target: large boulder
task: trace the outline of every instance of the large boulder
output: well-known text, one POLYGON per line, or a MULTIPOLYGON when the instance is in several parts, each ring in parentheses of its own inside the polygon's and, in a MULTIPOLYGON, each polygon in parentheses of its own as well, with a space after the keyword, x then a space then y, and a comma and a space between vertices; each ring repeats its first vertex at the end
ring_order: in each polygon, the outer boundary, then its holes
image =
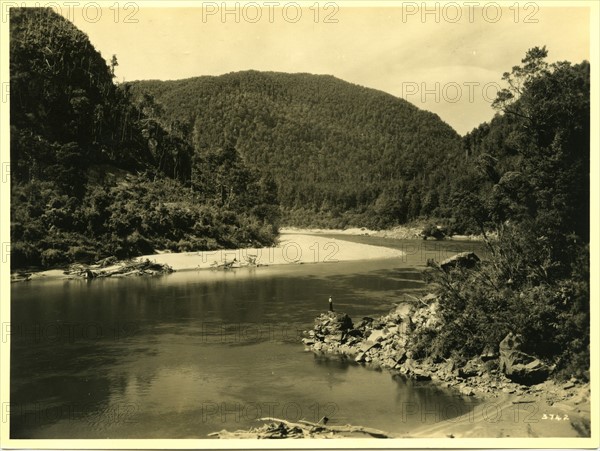
POLYGON ((437 240, 443 240, 446 236, 446 231, 442 227, 432 224, 430 224, 423 229, 420 234, 424 241, 431 237, 437 240))
POLYGON ((322 314, 315 319, 315 324, 313 330, 308 332, 308 337, 303 340, 305 344, 314 346, 314 343, 319 342, 334 344, 340 344, 345 343, 350 334, 354 330, 351 318, 347 314, 338 312, 328 312, 322 314))
POLYGON ((319 329, 324 330, 331 332, 345 332, 353 328, 353 323, 351 319, 347 314, 339 312, 328 312, 322 314, 315 319, 315 330, 319 329))
POLYGON ((458 376, 465 379, 470 378, 481 375, 483 371, 482 363, 475 359, 469 361, 464 365, 458 368, 458 376))
POLYGON ((478 263, 480 262, 480 258, 473 252, 462 252, 451 257, 447 259, 440 263, 440 267, 445 271, 456 268, 465 268, 469 269, 474 267, 478 263))
POLYGON ((499 346, 500 353, 499 360, 499 368, 508 378, 515 382, 526 385, 536 384, 545 381, 552 369, 535 357, 523 352, 521 349, 523 342, 522 337, 511 332, 502 340, 499 346))

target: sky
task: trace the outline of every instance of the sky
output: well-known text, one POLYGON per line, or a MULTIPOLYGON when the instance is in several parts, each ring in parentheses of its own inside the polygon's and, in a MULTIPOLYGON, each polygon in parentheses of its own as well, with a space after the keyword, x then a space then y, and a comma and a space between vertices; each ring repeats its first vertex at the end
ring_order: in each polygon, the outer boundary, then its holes
POLYGON ((161 7, 159 2, 114 2, 111 8, 97 9, 92 1, 86 9, 63 7, 61 12, 90 37, 91 41, 107 60, 115 53, 118 59, 117 76, 119 82, 146 79, 180 79, 203 75, 216 75, 248 69, 297 73, 330 74, 346 81, 387 92, 437 114, 462 135, 495 115, 491 103, 502 83, 502 74, 519 64, 528 48, 546 45, 549 51, 548 61, 568 60, 575 63, 590 58, 590 9, 584 6, 564 8, 533 2, 476 2, 482 7, 475 7, 469 2, 434 3, 412 2, 372 2, 365 8, 361 2, 277 2, 279 7, 272 6, 268 0, 247 3, 195 2, 196 7, 161 7))

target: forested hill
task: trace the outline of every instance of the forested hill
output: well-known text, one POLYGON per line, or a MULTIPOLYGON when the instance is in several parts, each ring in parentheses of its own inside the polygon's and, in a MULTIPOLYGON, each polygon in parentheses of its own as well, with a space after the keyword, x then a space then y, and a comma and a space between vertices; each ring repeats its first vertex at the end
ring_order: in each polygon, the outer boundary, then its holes
POLYGON ((327 75, 295 74, 246 71, 217 76, 207 76, 175 81, 141 81, 131 83, 134 96, 149 109, 164 127, 177 130, 199 152, 230 145, 239 151, 247 165, 259 173, 272 175, 278 188, 279 202, 286 214, 286 221, 294 225, 325 225, 332 226, 361 225, 373 227, 389 226, 422 216, 446 216, 443 208, 448 202, 451 175, 464 163, 460 136, 436 115, 419 109, 406 101, 383 92, 358 86, 327 75))
POLYGON ((226 148, 196 158, 195 185, 191 185, 191 162, 194 156, 193 147, 172 127, 167 129, 152 119, 149 108, 134 103, 128 87, 113 82, 117 59, 113 56, 109 63, 95 50, 88 37, 67 20, 48 8, 10 8, 11 215, 11 264, 13 268, 28 266, 61 266, 71 262, 90 262, 109 256, 124 258, 163 249, 179 251, 272 244, 277 234, 278 206, 272 185, 249 171, 234 148, 226 148))

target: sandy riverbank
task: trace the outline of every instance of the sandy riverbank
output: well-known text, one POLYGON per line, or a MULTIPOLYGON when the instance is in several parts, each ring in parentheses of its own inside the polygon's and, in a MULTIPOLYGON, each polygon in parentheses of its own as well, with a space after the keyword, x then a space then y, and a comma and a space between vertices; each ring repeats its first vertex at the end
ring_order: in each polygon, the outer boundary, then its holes
POLYGON ((235 260, 241 263, 246 263, 248 258, 255 258, 258 265, 304 264, 315 263, 331 263, 349 261, 397 258, 404 256, 404 252, 394 249, 357 243, 310 234, 291 233, 284 231, 280 236, 278 245, 273 247, 209 251, 181 253, 167 253, 142 256, 137 259, 147 259, 162 264, 167 264, 177 271, 211 268, 215 263, 219 265, 235 260))
MULTIPOLYGON (((169 265, 175 271, 207 269, 226 263, 231 263, 235 258, 236 266, 247 264, 249 258, 255 259, 256 264, 264 266, 290 264, 329 263, 364 260, 402 258, 405 252, 395 249, 350 242, 339 239, 328 238, 310 233, 292 233, 284 230, 280 235, 277 245, 272 247, 239 249, 227 249, 211 251, 176 253, 158 253, 138 257, 134 259, 140 261, 147 259, 156 263, 169 265)), ((62 268, 44 271, 32 272, 28 280, 70 279, 74 277, 63 272, 62 268)))

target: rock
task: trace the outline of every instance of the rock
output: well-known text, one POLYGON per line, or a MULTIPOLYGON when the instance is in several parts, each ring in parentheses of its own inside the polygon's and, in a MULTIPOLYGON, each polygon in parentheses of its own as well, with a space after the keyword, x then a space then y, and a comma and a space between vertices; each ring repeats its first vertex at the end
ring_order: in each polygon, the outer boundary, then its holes
POLYGON ((376 342, 380 342, 385 338, 386 338, 388 334, 386 334, 384 330, 375 330, 367 337, 367 341, 376 342))
POLYGON ((340 333, 335 333, 337 334, 332 334, 325 336, 324 341, 326 343, 340 343, 342 340, 342 334, 340 333))
POLYGON ((359 338, 355 337, 349 335, 349 336, 346 337, 346 343, 350 346, 358 346, 358 345, 361 341, 359 338))
POLYGON ((350 329, 349 331, 348 329, 347 335, 351 337, 362 337, 362 333, 360 330, 356 329, 350 329))
POLYGON ((404 362, 406 359, 407 358, 406 353, 404 350, 399 350, 401 351, 398 351, 394 357, 393 357, 396 362, 396 363, 400 364, 404 362))
POLYGON ((484 362, 492 360, 498 358, 498 354, 493 348, 488 346, 483 351, 480 356, 480 359, 484 362))
POLYGON ((462 367, 458 369, 458 376, 464 378, 471 378, 480 375, 482 371, 480 365, 475 360, 471 360, 466 364, 462 367))
POLYGON ((400 327, 396 325, 394 325, 389 327, 388 328, 389 334, 391 335, 395 335, 399 333, 400 329, 400 327))
POLYGON ((353 324, 351 318, 347 314, 339 312, 328 312, 319 316, 315 321, 316 325, 320 324, 323 326, 330 326, 338 330, 347 331, 353 328, 353 324))
MULTIPOLYGON (((514 364, 511 368, 510 374, 506 374, 513 381, 527 385, 538 383, 546 379, 550 373, 550 369, 543 363, 537 359, 535 359, 526 364, 514 364)), ((526 356, 531 357, 526 354, 522 353, 526 356)))
POLYGON ((445 271, 455 268, 473 268, 476 264, 480 262, 480 258, 473 252, 462 252, 451 257, 447 259, 440 263, 440 267, 445 271))
POLYGON ((362 352, 366 352, 368 351, 374 347, 379 347, 380 345, 379 343, 368 340, 367 340, 363 342, 359 349, 362 352))
POLYGON ((431 379, 431 375, 427 372, 421 369, 417 368, 416 368, 412 370, 412 377, 417 381, 430 381, 431 379))
POLYGON ((458 373, 456 369, 454 360, 450 359, 449 359, 442 365, 441 366, 438 372, 441 376, 451 377, 457 375, 458 373))
POLYGON ((366 354, 363 352, 359 352, 355 358, 355 362, 363 362, 365 359, 366 354))
POLYGON ((539 383, 547 379, 550 372, 550 368, 538 359, 521 351, 522 339, 519 335, 514 335, 511 331, 500 344, 500 354, 499 363, 500 371, 504 373, 508 378, 515 382, 526 385, 530 385, 539 383))
POLYGON ((447 231, 445 228, 439 225, 431 224, 425 226, 420 233, 420 235, 424 241, 431 237, 437 240, 442 240, 446 237, 447 231))
POLYGON ((395 367, 397 363, 394 359, 390 358, 388 358, 383 361, 383 366, 387 367, 388 368, 393 368, 395 367))
POLYGON ((363 317, 363 318, 360 323, 356 326, 357 329, 362 330, 363 330, 368 327, 373 323, 374 319, 370 317, 363 317))
POLYGON ((465 396, 474 396, 474 392, 472 388, 467 386, 461 386, 460 389, 460 393, 465 396))

